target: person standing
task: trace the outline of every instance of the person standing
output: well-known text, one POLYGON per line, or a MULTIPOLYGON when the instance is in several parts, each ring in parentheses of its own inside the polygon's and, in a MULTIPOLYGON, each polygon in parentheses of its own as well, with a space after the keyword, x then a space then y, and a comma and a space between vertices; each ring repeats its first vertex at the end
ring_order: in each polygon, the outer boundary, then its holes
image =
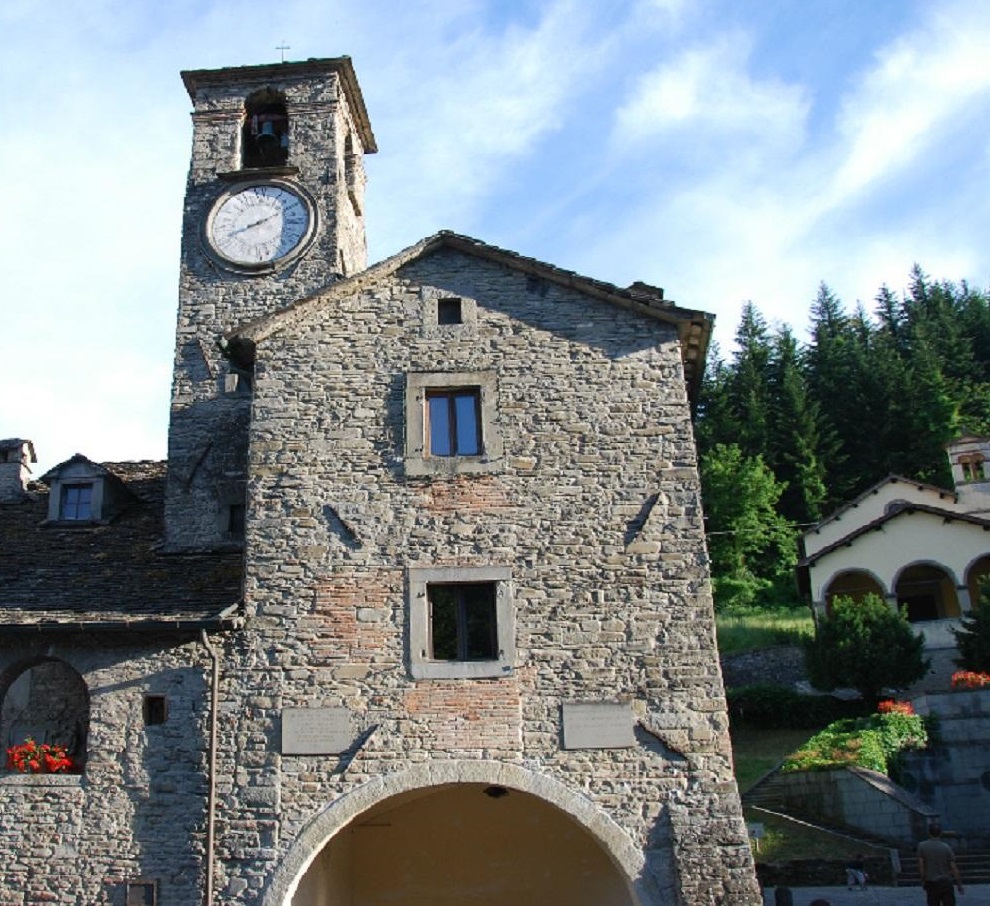
POLYGON ((956 901, 953 889, 953 883, 961 895, 964 891, 953 851, 941 838, 942 828, 938 822, 933 822, 929 828, 929 838, 918 845, 917 853, 920 874, 927 899, 927 906, 955 906, 956 901))

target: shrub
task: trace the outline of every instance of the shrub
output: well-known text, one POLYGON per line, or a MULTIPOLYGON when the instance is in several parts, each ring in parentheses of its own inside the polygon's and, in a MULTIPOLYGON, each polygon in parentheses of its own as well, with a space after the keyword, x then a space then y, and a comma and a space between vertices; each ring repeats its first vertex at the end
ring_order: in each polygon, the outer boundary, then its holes
POLYGON ((955 661, 958 666, 972 672, 990 672, 990 602, 987 588, 984 584, 978 601, 971 612, 961 618, 959 629, 953 629, 959 654, 955 661))
POLYGON ((915 633, 904 614, 893 612, 883 598, 872 594, 857 600, 840 596, 831 601, 829 616, 820 621, 815 637, 806 646, 806 667, 810 680, 816 688, 828 691, 840 687, 856 688, 871 707, 875 707, 884 688, 906 686, 924 676, 930 663, 923 655, 924 637, 915 633))
POLYGON ((726 690, 731 722, 737 725, 743 724, 758 729, 818 729, 840 718, 863 715, 863 703, 856 701, 844 701, 829 696, 804 694, 783 686, 768 684, 757 684, 726 690))
POLYGON ((815 770, 827 770, 847 766, 857 766, 888 774, 895 770, 900 756, 905 750, 923 748, 927 745, 928 735, 923 719, 915 714, 907 714, 901 710, 874 714, 867 718, 842 720, 832 723, 785 760, 782 768, 785 772, 815 770))

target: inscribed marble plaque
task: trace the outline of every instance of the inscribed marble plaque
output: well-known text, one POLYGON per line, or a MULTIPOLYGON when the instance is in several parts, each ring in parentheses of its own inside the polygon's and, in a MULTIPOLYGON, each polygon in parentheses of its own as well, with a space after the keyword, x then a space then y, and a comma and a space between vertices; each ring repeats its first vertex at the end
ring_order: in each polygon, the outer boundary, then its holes
POLYGON ((563 744, 565 749, 627 748, 636 745, 633 729, 633 716, 629 703, 604 702, 585 702, 581 703, 566 703, 562 704, 563 728, 563 744))
POLYGON ((355 740, 350 712, 344 708, 283 708, 282 713, 282 753, 288 755, 341 754, 349 749, 355 740))

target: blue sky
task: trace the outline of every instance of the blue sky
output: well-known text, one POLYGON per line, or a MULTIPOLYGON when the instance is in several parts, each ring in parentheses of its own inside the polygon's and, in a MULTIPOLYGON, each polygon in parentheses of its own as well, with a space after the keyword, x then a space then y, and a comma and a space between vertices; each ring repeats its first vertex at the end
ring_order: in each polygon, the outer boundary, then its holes
POLYGON ((639 279, 665 288, 668 299, 716 314, 718 342, 729 347, 742 304, 751 299, 771 322, 789 322, 803 339, 808 309, 823 279, 849 305, 870 302, 883 282, 900 291, 915 261, 934 277, 990 286, 990 5, 979 0, 488 0, 168 0, 11 0, 0 7, 0 82, 5 100, 0 159, 6 182, 0 236, 5 284, 0 331, 0 436, 31 438, 39 454, 38 474, 79 451, 98 461, 164 457, 178 267, 180 218, 190 139, 189 104, 178 71, 278 61, 283 41, 289 58, 352 56, 381 151, 367 158, 369 258, 375 262, 440 229, 451 229, 622 286, 639 279))

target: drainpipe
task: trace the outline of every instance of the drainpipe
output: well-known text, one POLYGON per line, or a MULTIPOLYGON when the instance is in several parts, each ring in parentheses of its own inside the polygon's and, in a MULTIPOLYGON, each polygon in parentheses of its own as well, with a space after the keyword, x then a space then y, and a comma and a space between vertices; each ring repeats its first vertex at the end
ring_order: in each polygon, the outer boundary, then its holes
POLYGON ((206 872, 204 888, 204 906, 212 906, 213 900, 215 849, 216 776, 218 725, 218 713, 220 662, 217 649, 210 644, 205 628, 201 633, 201 641, 212 661, 211 681, 210 736, 208 755, 208 788, 206 842, 205 846, 206 872))

